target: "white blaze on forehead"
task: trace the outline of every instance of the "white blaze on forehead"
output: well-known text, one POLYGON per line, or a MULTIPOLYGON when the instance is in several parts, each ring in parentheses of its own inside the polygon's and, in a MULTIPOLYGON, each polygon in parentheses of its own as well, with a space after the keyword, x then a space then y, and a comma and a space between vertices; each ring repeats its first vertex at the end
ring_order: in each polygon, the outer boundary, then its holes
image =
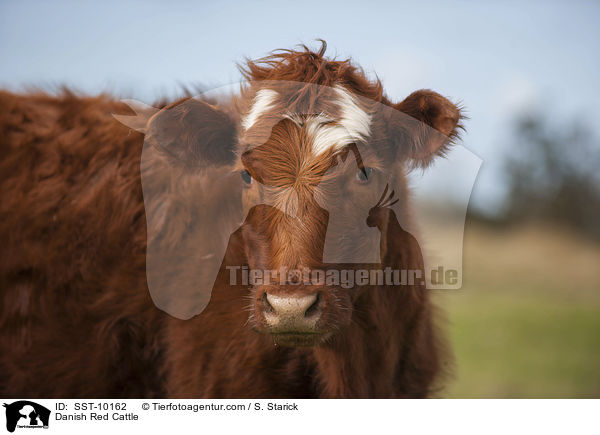
POLYGON ((332 148, 336 150, 357 140, 351 136, 348 130, 340 123, 335 123, 333 119, 327 117, 323 114, 309 118, 305 123, 307 134, 312 140, 313 152, 318 155, 332 148))
POLYGON ((358 104, 356 100, 346 89, 337 84, 334 89, 337 99, 336 103, 342 112, 337 122, 333 123, 332 120, 322 115, 311 118, 306 124, 308 133, 313 139, 313 150, 317 155, 322 153, 329 149, 337 150, 347 145, 367 138, 370 134, 371 116, 362 109, 358 104))
POLYGON ((245 130, 250 129, 260 117, 262 115, 274 107, 274 103, 279 95, 276 91, 268 89, 262 89, 257 92, 252 105, 248 114, 242 121, 242 125, 245 130))
POLYGON ((342 111, 340 123, 341 123, 353 138, 367 138, 370 134, 371 116, 364 111, 357 103, 356 99, 344 88, 340 85, 336 85, 335 90, 339 98, 339 102, 338 103, 342 111))

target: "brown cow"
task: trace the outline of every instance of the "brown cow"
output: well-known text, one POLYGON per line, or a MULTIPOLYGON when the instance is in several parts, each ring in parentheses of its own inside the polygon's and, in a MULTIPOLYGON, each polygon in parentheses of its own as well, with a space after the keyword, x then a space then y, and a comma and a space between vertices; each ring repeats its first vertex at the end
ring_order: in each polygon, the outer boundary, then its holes
MULTIPOLYGON (((0 287, 3 295, 0 311, 0 396, 30 397, 427 397, 441 374, 445 356, 433 324, 432 308, 422 282, 400 287, 388 285, 355 285, 350 289, 327 283, 267 282, 254 286, 231 282, 230 266, 248 266, 251 270, 360 268, 364 266, 346 254, 373 248, 351 231, 361 225, 381 231, 381 241, 376 247, 382 267, 423 270, 421 253, 415 238, 401 227, 409 219, 405 168, 427 165, 435 155, 442 154, 457 135, 461 114, 454 104, 432 91, 418 91, 396 105, 384 96, 379 82, 371 82, 351 62, 325 59, 325 44, 320 51, 283 51, 247 65, 243 72, 248 82, 239 96, 220 106, 192 98, 176 102, 151 117, 144 129, 150 157, 147 165, 159 192, 156 204, 143 200, 139 161, 145 137, 115 121, 110 113, 127 113, 127 107, 106 97, 82 98, 66 92, 60 96, 0 94, 0 235, 0 287), (212 242, 194 228, 194 219, 227 221, 227 216, 213 216, 211 210, 229 210, 223 202, 246 210, 237 231, 210 235, 228 245, 205 310, 190 320, 174 319, 154 307, 147 288, 146 250, 158 245, 168 257, 194 266, 195 251, 212 242), (353 212, 357 204, 369 204, 368 217, 353 212), (328 254, 327 232, 339 241, 328 254), (398 122, 393 113, 407 114, 413 122, 398 122), (197 191, 203 191, 202 204, 192 204, 197 191), (215 183, 215 177, 228 177, 229 183, 215 183), (332 251, 338 262, 327 262, 332 251)), ((185 265, 176 269, 184 275, 189 271, 185 265)))

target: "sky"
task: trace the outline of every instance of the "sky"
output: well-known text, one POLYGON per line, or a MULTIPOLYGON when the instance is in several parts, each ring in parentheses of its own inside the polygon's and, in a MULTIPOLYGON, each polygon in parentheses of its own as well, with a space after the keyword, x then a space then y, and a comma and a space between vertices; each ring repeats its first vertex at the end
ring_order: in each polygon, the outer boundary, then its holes
POLYGON ((585 1, 477 2, 473 1, 373 2, 276 1, 238 2, 202 2, 76 1, 0 1, 0 87, 19 92, 35 86, 51 90, 64 84, 90 95, 108 91, 119 97, 133 97, 149 103, 161 96, 175 94, 182 85, 201 84, 210 88, 239 82, 240 75, 235 65, 246 58, 259 58, 278 48, 292 48, 301 42, 317 48, 316 38, 326 39, 331 57, 351 58, 372 77, 379 76, 390 99, 398 102, 415 90, 425 88, 434 90, 465 106, 468 115, 461 145, 483 160, 470 203, 482 212, 501 209, 506 192, 502 171, 502 158, 511 152, 510 126, 519 114, 541 110, 557 125, 580 117, 597 130, 600 107, 600 2, 585 1))

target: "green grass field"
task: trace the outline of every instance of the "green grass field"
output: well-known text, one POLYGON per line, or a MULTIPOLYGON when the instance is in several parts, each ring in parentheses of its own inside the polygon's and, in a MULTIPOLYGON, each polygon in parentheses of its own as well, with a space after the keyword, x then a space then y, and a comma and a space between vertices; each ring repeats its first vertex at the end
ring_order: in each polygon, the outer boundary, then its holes
POLYGON ((434 297, 436 303, 446 314, 446 324, 441 326, 448 332, 455 358, 454 375, 443 396, 457 398, 546 398, 600 397, 600 245, 550 227, 532 226, 515 229, 496 230, 474 224, 465 230, 463 289, 456 291, 437 291, 434 297))

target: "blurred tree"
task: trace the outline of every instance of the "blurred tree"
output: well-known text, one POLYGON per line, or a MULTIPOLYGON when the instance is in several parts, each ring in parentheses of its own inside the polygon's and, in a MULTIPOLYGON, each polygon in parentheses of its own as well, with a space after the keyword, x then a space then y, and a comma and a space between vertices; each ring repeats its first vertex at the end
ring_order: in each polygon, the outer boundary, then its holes
POLYGON ((588 128, 578 120, 567 125, 557 125, 550 122, 544 117, 538 114, 524 116, 515 123, 514 144, 505 166, 509 185, 509 192, 507 214, 509 221, 528 219, 545 220, 567 225, 585 234, 600 238, 600 142, 588 128))

